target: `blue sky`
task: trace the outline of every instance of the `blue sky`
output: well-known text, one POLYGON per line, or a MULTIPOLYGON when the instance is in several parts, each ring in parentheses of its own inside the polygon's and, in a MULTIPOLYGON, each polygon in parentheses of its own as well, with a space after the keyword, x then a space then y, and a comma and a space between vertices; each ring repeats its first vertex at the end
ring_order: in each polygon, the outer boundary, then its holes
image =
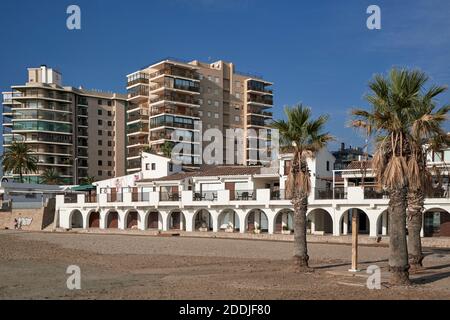
MULTIPOLYGON (((46 64, 60 70, 65 84, 109 91, 125 92, 125 75, 166 56, 207 61, 223 60, 235 62, 238 70, 260 74, 275 83, 275 117, 282 117, 284 106, 301 102, 312 107, 315 115, 326 113, 331 116, 328 130, 337 138, 331 149, 341 142, 355 146, 364 144, 359 134, 346 126, 349 120, 348 111, 353 106, 365 107, 364 95, 367 91, 367 83, 375 73, 384 73, 394 66, 418 68, 428 73, 433 84, 450 84, 450 0, 385 1, 375 0, 318 1, 224 0, 137 0, 117 1, 95 0, 51 0, 31 1, 2 0, 0 14, 0 35, 2 40, 0 88, 3 92, 11 85, 26 82, 26 67, 46 64), (82 31, 69 31, 66 27, 66 8, 71 4, 80 5, 82 13, 82 31), (373 31, 366 28, 366 8, 372 4, 380 5, 382 15, 382 29, 373 31)), ((450 94, 441 95, 441 103, 450 103, 450 94)))

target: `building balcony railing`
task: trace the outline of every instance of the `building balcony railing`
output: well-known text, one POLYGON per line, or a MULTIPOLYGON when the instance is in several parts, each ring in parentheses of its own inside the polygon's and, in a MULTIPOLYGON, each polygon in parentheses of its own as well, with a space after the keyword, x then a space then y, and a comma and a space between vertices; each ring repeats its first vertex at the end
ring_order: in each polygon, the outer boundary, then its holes
POLYGON ((268 105, 272 106, 273 104, 273 100, 272 96, 257 96, 249 95, 247 100, 248 100, 249 103, 256 103, 268 105))
POLYGON ((185 129, 189 129, 193 130, 195 127, 195 125, 193 124, 183 123, 175 122, 163 121, 160 121, 156 122, 151 122, 151 126, 152 128, 163 127, 163 126, 177 128, 185 129))
POLYGON ((347 191, 346 189, 342 187, 343 188, 336 188, 332 189, 324 188, 326 189, 316 188, 314 190, 314 199, 317 200, 340 200, 347 199, 347 191))
POLYGON ((93 193, 91 194, 85 194, 85 203, 97 203, 98 199, 97 194, 93 193))
POLYGON ((251 117, 247 119, 247 125, 252 126, 269 127, 271 123, 271 120, 264 120, 260 118, 255 117, 251 117))
POLYGON ((132 80, 127 82, 127 86, 130 87, 137 84, 149 84, 149 79, 147 78, 137 78, 139 79, 132 80))
POLYGON ((272 190, 270 194, 270 199, 273 200, 290 200, 293 198, 289 196, 286 190, 272 190))
POLYGON ((162 75, 169 75, 176 76, 189 79, 198 80, 200 79, 200 76, 196 73, 191 71, 179 69, 180 68, 166 68, 159 71, 150 74, 149 77, 151 79, 158 77, 162 75))
POLYGON ((169 101, 175 103, 182 103, 186 104, 199 105, 199 100, 191 97, 190 96, 170 95, 163 95, 150 99, 150 103, 153 104, 164 101, 169 101))
POLYGON ((236 191, 230 192, 230 200, 235 201, 245 201, 256 200, 256 190, 238 190, 240 191, 236 191))
POLYGON ((74 193, 64 194, 64 203, 68 204, 72 204, 77 203, 78 199, 78 194, 74 193))
POLYGON ((199 114, 197 110, 194 110, 190 108, 179 108, 172 106, 163 106, 159 107, 154 107, 151 109, 150 116, 154 116, 162 114, 169 114, 186 116, 195 117, 199 117, 199 114))
POLYGON ((108 193, 107 196, 107 202, 110 203, 119 202, 119 203, 123 202, 123 193, 108 193))
POLYGON ((273 112, 271 112, 261 111, 260 109, 256 108, 248 108, 247 112, 248 114, 259 115, 266 117, 273 117, 273 112))
POLYGON ((131 113, 133 114, 128 114, 127 118, 127 122, 131 122, 140 120, 143 121, 148 121, 150 116, 143 113, 131 113))
POLYGON ((218 197, 218 195, 217 191, 209 191, 195 192, 194 190, 193 197, 193 201, 217 201, 218 197))
POLYGON ((159 200, 162 201, 169 201, 176 202, 181 200, 181 194, 178 192, 160 192, 160 195, 159 200))
POLYGON ((365 187, 364 190, 364 199, 387 199, 389 198, 389 194, 387 191, 383 190, 379 190, 375 187, 365 187))

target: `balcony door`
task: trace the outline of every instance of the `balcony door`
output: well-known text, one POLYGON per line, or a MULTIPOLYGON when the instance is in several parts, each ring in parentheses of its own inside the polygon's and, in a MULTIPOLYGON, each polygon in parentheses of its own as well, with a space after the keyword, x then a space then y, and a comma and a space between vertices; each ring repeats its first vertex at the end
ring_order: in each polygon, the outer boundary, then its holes
POLYGON ((230 192, 230 200, 235 200, 235 196, 236 184, 233 182, 226 182, 225 185, 225 190, 229 190, 230 192))

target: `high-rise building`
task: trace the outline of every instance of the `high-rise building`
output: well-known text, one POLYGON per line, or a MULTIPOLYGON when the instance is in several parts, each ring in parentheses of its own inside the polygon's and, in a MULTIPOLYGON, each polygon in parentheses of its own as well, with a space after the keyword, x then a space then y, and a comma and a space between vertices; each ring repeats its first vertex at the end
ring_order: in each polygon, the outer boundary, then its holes
MULTIPOLYGON (((197 61, 186 62, 173 59, 165 59, 144 68, 127 76, 128 80, 127 139, 127 172, 132 173, 140 170, 141 152, 149 149, 157 153, 163 153, 168 144, 179 143, 181 137, 185 146, 183 154, 172 154, 172 156, 185 163, 195 165, 201 163, 201 148, 199 137, 205 130, 213 128, 219 129, 225 135, 227 129, 242 129, 244 151, 241 159, 236 160, 247 165, 260 164, 268 160, 260 159, 257 151, 266 147, 270 142, 269 122, 272 118, 272 114, 269 110, 273 105, 272 83, 264 80, 258 76, 246 75, 235 70, 234 64, 221 61, 213 63, 204 63, 197 61), (259 134, 263 129, 265 134, 259 134), (174 132, 177 139, 174 140, 174 132)), ((227 145, 224 140, 224 150, 227 145)))
MULTIPOLYGON (((27 143, 38 161, 38 171, 34 173, 28 173, 23 176, 26 183, 42 183, 41 175, 47 170, 51 168, 55 169, 60 178, 62 184, 81 184, 84 178, 92 177, 98 180, 124 175, 126 162, 125 153, 125 113, 127 102, 125 96, 117 94, 66 87, 62 86, 62 75, 57 71, 42 65, 40 68, 28 68, 28 82, 23 85, 12 86, 11 91, 3 93, 3 146, 5 150, 15 141, 27 143)), ((4 177, 10 179, 17 180, 18 175, 8 172, 4 172, 4 177)))

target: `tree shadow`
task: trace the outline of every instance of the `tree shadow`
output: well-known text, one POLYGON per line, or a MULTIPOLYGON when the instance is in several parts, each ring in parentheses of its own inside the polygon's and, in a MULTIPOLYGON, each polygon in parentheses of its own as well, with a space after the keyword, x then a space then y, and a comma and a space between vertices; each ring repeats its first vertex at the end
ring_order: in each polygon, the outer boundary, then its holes
POLYGON ((440 273, 436 274, 428 275, 417 278, 410 280, 415 284, 427 284, 431 283, 450 277, 450 272, 443 272, 445 273, 440 273))

